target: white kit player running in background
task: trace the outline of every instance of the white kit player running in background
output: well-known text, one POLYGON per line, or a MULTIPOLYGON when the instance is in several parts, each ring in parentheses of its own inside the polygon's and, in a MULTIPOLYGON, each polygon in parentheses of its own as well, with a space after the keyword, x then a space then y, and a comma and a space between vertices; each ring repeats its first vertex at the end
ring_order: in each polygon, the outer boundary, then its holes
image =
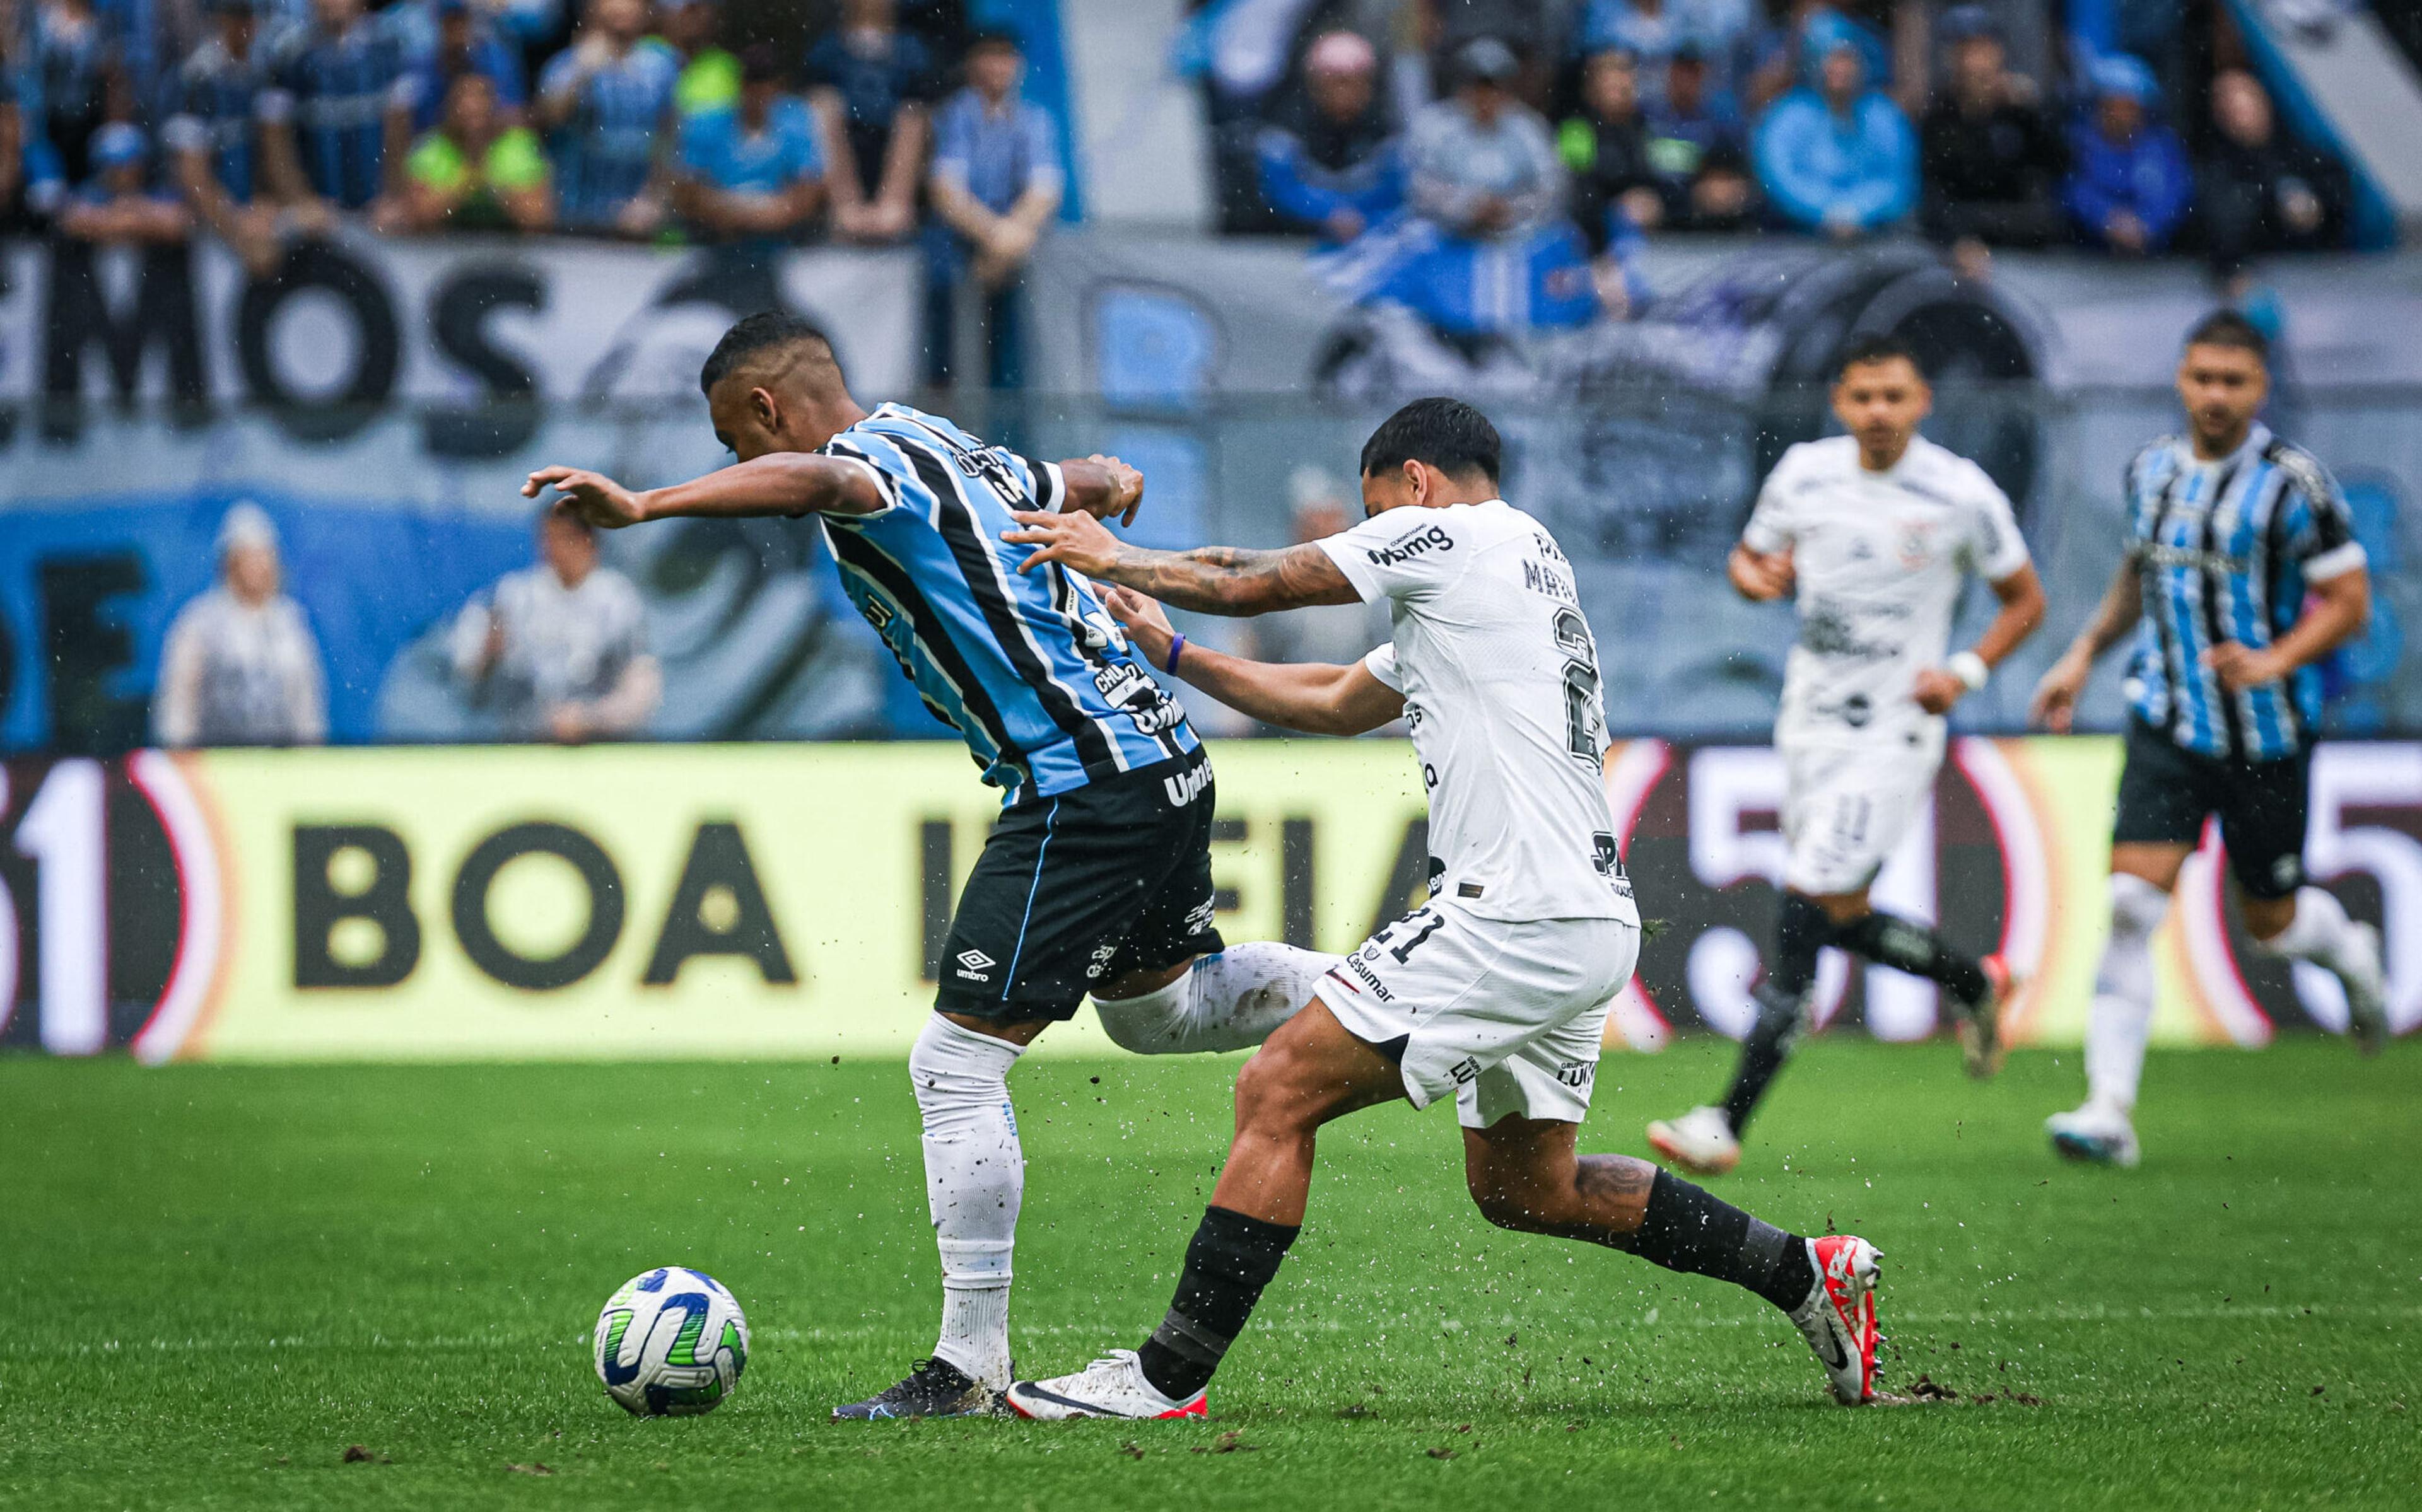
POLYGON ((1411 403, 1374 432, 1361 457, 1365 522, 1337 536, 1278 552, 1142 552, 1083 518, 1026 511, 1011 539, 1041 546, 1033 557, 1122 587, 1108 602, 1144 653, 1171 672, 1257 720, 1318 734, 1360 734, 1402 715, 1409 725, 1430 806, 1430 898, 1322 976, 1312 1002, 1273 1033, 1238 1077, 1235 1138, 1165 1317, 1139 1350, 1117 1350, 1076 1375, 1013 1385, 1007 1403, 1026 1417, 1185 1417, 1203 1414, 1207 1383, 1304 1224, 1317 1130, 1331 1119, 1385 1102, 1454 1102, 1464 1130, 1468 1187, 1482 1213, 1498 1225, 1621 1248, 1666 1268, 1730 1280, 1784 1308, 1818 1353, 1837 1399, 1855 1405, 1873 1395, 1875 1248, 1848 1235, 1810 1240, 1769 1225, 1638 1159, 1577 1153, 1610 1000, 1628 981, 1641 942, 1638 916, 1601 790, 1604 724, 1596 648, 1565 558, 1546 528, 1499 497, 1500 437, 1483 414, 1439 397, 1411 403), (1276 665, 1188 647, 1145 594, 1194 611, 1245 616, 1302 605, 1387 601, 1393 642, 1347 665, 1276 665))
POLYGON ((1924 924, 1875 910, 1868 888, 1930 798, 1945 745, 1945 713, 2034 631, 2043 613, 2043 594, 2005 495, 1977 465, 1915 434, 1931 397, 1912 351, 1890 338, 1869 337, 1846 350, 1832 396, 1835 413, 1851 433, 1791 446, 1770 473, 1728 569, 1736 587, 1751 600, 1772 600, 1797 588, 1800 637, 1789 653, 1774 741, 1786 768, 1783 827, 1788 850, 1775 946, 1754 995, 1759 1010, 1722 1102, 1649 1125, 1648 1142, 1663 1158, 1697 1175, 1721 1174, 1738 1162, 1740 1131, 1803 1031, 1821 948, 1830 945, 1942 984, 1953 1008, 1971 1075, 1989 1077, 2000 1065, 1999 1014, 2012 980, 1997 957, 1977 960, 1955 951, 1924 924), (1974 647, 1946 657, 1953 617, 1972 572, 1992 585, 2001 612, 1974 647))

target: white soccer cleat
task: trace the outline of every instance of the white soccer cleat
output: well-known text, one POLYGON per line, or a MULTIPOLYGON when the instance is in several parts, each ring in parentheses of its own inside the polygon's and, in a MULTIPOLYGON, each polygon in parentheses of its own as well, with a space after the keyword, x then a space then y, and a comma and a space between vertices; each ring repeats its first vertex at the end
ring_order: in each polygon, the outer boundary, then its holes
POLYGON ((1834 1398, 1845 1406, 1858 1406, 1874 1400, 1879 1336, 1874 1298, 1880 1255, 1871 1243, 1854 1236, 1832 1236, 1807 1240, 1818 1275, 1806 1300, 1788 1314, 1825 1367, 1834 1398))
POLYGON ((2140 1162, 2140 1146, 2131 1119, 2125 1112, 2089 1101, 2076 1110, 2049 1116, 2045 1127, 2057 1152, 2073 1161, 2133 1168, 2140 1162))
POLYGON ((2362 1055, 2370 1056, 2380 1053, 2388 1037, 2385 975, 2381 930, 2373 925, 2357 922, 2351 927, 2354 939, 2346 971, 2340 975, 2349 1010, 2349 1033, 2362 1055))
POLYGON ((1092 1418, 1143 1420, 1199 1418, 1207 1416, 1207 1392, 1199 1390, 1185 1401, 1172 1401, 1156 1390, 1142 1373, 1137 1351, 1121 1348, 1094 1361, 1084 1371, 1042 1381, 1015 1381, 1002 1398, 1018 1416, 1031 1420, 1061 1421, 1092 1418))
POLYGON ((1653 1149, 1668 1162, 1698 1177, 1722 1175, 1737 1167, 1740 1158, 1740 1146, 1722 1108, 1702 1105, 1673 1120, 1658 1120, 1647 1125, 1646 1137, 1653 1149))

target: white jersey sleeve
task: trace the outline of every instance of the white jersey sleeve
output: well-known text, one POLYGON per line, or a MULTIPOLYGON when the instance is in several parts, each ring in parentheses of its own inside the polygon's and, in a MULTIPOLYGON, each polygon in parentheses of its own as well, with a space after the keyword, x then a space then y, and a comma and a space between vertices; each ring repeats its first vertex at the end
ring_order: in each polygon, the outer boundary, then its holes
POLYGON ((1371 650, 1363 659, 1363 663, 1372 676, 1389 689, 1401 694, 1405 692, 1404 680, 1398 669, 1396 652, 1392 644, 1384 644, 1371 650))
POLYGON ((1969 505, 1967 533, 1960 553, 1964 566, 1990 583, 2001 584, 2032 563, 2029 551, 2017 525, 2010 500, 1979 466, 1963 461, 1973 486, 1964 491, 1969 505))
POLYGON ((1461 538, 1470 527, 1439 508, 1403 508, 1372 516, 1347 531, 1314 542, 1333 561, 1365 603, 1386 598, 1408 603, 1420 601, 1462 575, 1475 554, 1473 542, 1461 538))
POLYGON ((1767 555, 1795 546, 1805 527, 1797 501, 1806 483, 1808 453, 1804 444, 1788 448, 1769 474, 1760 491, 1750 519, 1743 530, 1742 543, 1752 551, 1767 555))

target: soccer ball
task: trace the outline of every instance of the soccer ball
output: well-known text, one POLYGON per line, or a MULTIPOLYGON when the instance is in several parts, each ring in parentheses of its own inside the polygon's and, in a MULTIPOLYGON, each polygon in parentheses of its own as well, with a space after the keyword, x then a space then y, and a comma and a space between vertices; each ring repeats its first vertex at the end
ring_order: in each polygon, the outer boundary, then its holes
POLYGON ((607 1300, 596 1321, 593 1348, 595 1368, 613 1400, 636 1416, 684 1415, 707 1412, 736 1388, 747 1357, 748 1328, 738 1302, 723 1286, 696 1269, 669 1267, 649 1270, 622 1285, 607 1300))

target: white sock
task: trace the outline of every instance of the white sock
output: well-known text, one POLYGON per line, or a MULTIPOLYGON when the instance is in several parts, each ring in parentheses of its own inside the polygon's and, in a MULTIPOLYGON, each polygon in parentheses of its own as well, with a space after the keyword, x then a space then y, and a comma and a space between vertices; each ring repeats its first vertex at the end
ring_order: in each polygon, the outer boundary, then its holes
POLYGON ((2309 885, 2300 888, 2295 896, 2295 911, 2287 927, 2261 945, 2270 953, 2291 959, 2310 961, 2344 978, 2350 968, 2350 951, 2356 937, 2355 927, 2336 896, 2324 889, 2309 885))
POLYGON ((2170 903, 2168 893, 2131 874, 2115 873, 2110 879, 2111 922, 2108 941, 2096 977, 2086 1033, 2085 1060, 2090 1102, 2124 1114, 2134 1106, 2154 1011, 2154 972, 2150 943, 2170 903))
POLYGON ((1187 974, 1155 992, 1128 999, 1094 999, 1097 1014, 1112 1040, 1132 1052, 1146 1054, 1228 1051, 1258 1045, 1311 1000, 1316 980, 1342 959, 1273 942, 1252 942, 1228 947, 1221 953, 1199 957, 1187 974))
POLYGON ((1024 1047, 970 1031, 936 1014, 929 1018, 911 1052, 909 1067, 923 1125, 922 1146, 929 1202, 942 1269, 944 1300, 941 1328, 933 1354, 986 1385, 1004 1387, 1012 1380, 1007 1318, 1015 1225, 1023 1192, 1024 1161, 1005 1078, 1024 1047))

